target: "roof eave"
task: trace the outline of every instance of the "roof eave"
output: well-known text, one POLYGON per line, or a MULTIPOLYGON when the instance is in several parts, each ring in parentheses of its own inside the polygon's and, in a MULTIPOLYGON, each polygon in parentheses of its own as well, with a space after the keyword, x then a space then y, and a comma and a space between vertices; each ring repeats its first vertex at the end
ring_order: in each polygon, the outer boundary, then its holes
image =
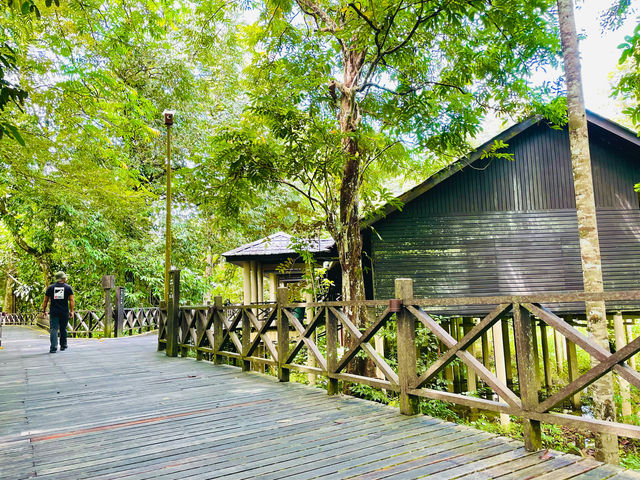
POLYGON ((640 139, 635 132, 623 126, 611 121, 600 115, 590 111, 587 111, 587 120, 591 123, 623 139, 639 147, 640 147, 640 139))

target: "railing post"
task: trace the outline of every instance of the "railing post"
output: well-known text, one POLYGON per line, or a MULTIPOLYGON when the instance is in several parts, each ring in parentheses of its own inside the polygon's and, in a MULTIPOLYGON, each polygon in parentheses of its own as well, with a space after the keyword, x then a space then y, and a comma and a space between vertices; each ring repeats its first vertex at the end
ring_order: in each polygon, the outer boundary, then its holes
MULTIPOLYGON (((242 312, 241 326, 242 336, 241 340, 242 348, 242 353, 241 351, 242 358, 241 367, 244 372, 251 370, 251 362, 245 359, 251 344, 251 324, 249 318, 247 309, 243 309, 242 312)), ((258 312, 255 309, 254 312, 258 312)), ((278 332, 279 335, 279 329, 278 332)))
POLYGON ((104 275, 102 278, 102 287, 104 291, 105 299, 104 327, 104 337, 113 337, 113 307, 111 299, 111 290, 115 284, 115 276, 111 275, 104 275))
POLYGON ((180 292, 180 270, 175 270, 171 269, 169 277, 169 292, 167 308, 166 331, 166 355, 170 357, 178 357, 178 343, 180 292))
POLYGON ((158 346, 157 351, 162 351, 166 350, 166 343, 167 333, 166 329, 167 323, 167 305, 165 301, 161 300, 158 307, 158 346))
POLYGON ((338 332, 338 322, 336 317, 330 313, 328 307, 322 307, 325 311, 326 346, 327 364, 327 391, 328 395, 335 395, 339 393, 339 387, 337 378, 331 378, 330 374, 334 374, 337 367, 337 354, 338 332))
MULTIPOLYGON (((535 327, 532 323, 530 313, 519 304, 513 303, 514 332, 516 347, 518 376, 523 410, 533 410, 538 402, 538 391, 536 373, 537 366, 535 362, 534 348, 536 347, 532 331, 535 327)), ((542 449, 541 426, 540 421, 523 418, 525 448, 529 451, 536 451, 542 449)))
POLYGON ((195 344, 196 352, 196 360, 201 361, 204 357, 204 353, 199 349, 200 345, 199 344, 201 340, 205 334, 205 330, 208 319, 208 310, 195 310, 196 320, 196 346, 195 344))
MULTIPOLYGON (((214 317, 213 324, 213 335, 214 345, 212 345, 214 352, 218 351, 222 348, 223 332, 223 326, 222 317, 223 313, 222 306, 222 296, 214 296, 214 306, 213 313, 214 317)), ((215 353, 213 360, 215 364, 223 364, 223 357, 215 353)))
POLYGON ((116 306, 115 336, 120 338, 123 334, 124 310, 124 306, 125 288, 120 286, 116 288, 116 301, 115 308, 116 306))
POLYGON ((283 310, 288 301, 288 288, 284 287, 279 287, 277 290, 276 301, 277 299, 277 327, 278 349, 278 379, 282 382, 289 382, 290 370, 283 367, 284 366, 289 349, 289 324, 288 317, 284 314, 283 310))
MULTIPOLYGON (((408 391, 414 384, 417 377, 416 364, 415 321, 413 317, 404 306, 400 306, 400 311, 396 313, 397 321, 398 374, 400 387, 400 413, 406 415, 414 415, 419 413, 419 404, 418 397, 409 394, 408 391)), ((395 298, 407 305, 413 297, 413 279, 399 278, 395 280, 395 298)))

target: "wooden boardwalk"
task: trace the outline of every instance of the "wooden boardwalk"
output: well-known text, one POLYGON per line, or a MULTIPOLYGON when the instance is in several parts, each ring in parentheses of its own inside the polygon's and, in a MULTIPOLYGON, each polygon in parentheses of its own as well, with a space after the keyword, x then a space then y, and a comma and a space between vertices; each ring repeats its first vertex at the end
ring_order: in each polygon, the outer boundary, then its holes
POLYGON ((0 358, 0 479, 104 479, 117 478, 140 479, 242 479, 381 478, 490 479, 639 479, 640 474, 600 464, 591 460, 554 452, 545 460, 537 453, 526 453, 518 442, 428 417, 401 417, 396 409, 348 397, 328 397, 324 391, 292 383, 284 385, 265 375, 241 373, 239 369, 184 359, 171 359, 156 351, 156 337, 152 335, 103 340, 70 339, 68 351, 48 354, 48 335, 27 327, 5 327, 0 358))

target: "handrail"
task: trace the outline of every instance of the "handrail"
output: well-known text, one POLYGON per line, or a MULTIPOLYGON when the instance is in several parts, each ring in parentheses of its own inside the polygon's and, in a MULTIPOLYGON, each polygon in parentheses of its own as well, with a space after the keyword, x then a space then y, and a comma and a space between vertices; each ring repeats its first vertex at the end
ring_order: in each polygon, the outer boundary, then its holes
POLYGON ((443 400, 468 407, 498 412, 519 417, 526 423, 525 445, 530 451, 541 448, 541 422, 587 429, 591 431, 640 438, 640 426, 568 415, 554 408, 605 375, 614 372, 622 379, 640 389, 640 374, 626 362, 640 351, 640 337, 631 340, 614 354, 595 344, 569 321, 553 313, 549 305, 568 302, 619 301, 640 301, 640 290, 591 294, 580 292, 558 292, 535 295, 425 299, 412 299, 412 281, 398 278, 401 285, 397 299, 390 301, 286 303, 286 289, 277 290, 281 301, 265 305, 223 305, 221 296, 205 309, 192 306, 168 309, 159 329, 159 348, 172 356, 194 353, 199 360, 207 358, 216 363, 235 361, 246 371, 256 365, 273 367, 281 381, 288 381, 290 371, 322 375, 328 379, 328 394, 338 393, 338 380, 363 384, 398 392, 402 414, 416 414, 419 398, 443 400), (597 360, 591 369, 581 374, 570 370, 570 381, 556 392, 542 392, 537 336, 541 336, 543 352, 548 351, 548 328, 565 338, 570 351, 580 348, 597 360), (498 398, 488 399, 437 389, 431 384, 436 377, 443 375, 456 359, 476 378, 481 380, 498 398), (473 325, 468 324, 456 330, 452 322, 430 313, 431 307, 481 305, 487 307, 484 316, 473 325), (417 372, 416 324, 426 329, 443 347, 439 358, 429 361, 425 372, 417 372), (469 349, 477 341, 486 339, 489 333, 500 336, 509 367, 493 362, 480 360, 469 349), (383 328, 392 329, 397 340, 397 357, 392 363, 370 344, 383 328), (351 373, 348 366, 359 355, 364 355, 374 364, 382 378, 351 373), (363 330, 352 322, 353 310, 369 308, 369 322, 363 330), (315 366, 302 364, 299 356, 302 351, 315 360, 315 366), (345 334, 344 353, 340 352, 338 338, 339 326, 345 334), (304 320, 295 315, 300 307, 312 312, 304 320), (324 343, 316 342, 316 336, 322 337, 324 343))

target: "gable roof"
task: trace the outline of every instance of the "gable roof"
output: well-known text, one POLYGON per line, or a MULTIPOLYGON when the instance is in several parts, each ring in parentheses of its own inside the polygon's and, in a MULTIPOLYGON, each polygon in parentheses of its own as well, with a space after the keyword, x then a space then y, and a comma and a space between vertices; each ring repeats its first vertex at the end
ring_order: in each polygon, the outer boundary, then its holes
MULTIPOLYGON (((451 176, 480 159, 485 152, 497 141, 502 141, 506 142, 544 120, 542 116, 534 116, 510 127, 486 142, 468 155, 459 159, 438 171, 421 183, 395 198, 405 205, 423 194, 451 176)), ((640 138, 631 130, 592 112, 587 110, 587 122, 599 127, 639 147, 640 147, 640 138)), ((369 227, 400 208, 393 204, 385 204, 374 217, 361 223, 362 228, 369 227)))
MULTIPOLYGON (((298 254, 291 246, 293 237, 283 232, 278 232, 269 236, 247 244, 238 247, 222 254, 227 260, 234 259, 238 257, 253 257, 272 256, 292 254, 298 254)), ((328 253, 335 243, 332 239, 310 239, 305 241, 308 251, 314 253, 328 253)))

